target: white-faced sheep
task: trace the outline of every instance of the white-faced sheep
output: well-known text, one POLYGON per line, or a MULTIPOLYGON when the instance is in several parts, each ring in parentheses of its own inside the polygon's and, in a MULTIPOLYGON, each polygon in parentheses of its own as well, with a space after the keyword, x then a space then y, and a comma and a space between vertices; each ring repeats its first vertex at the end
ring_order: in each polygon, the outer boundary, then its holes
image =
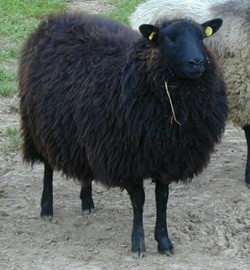
POLYGON ((81 197, 83 210, 91 211, 94 207, 91 190, 91 184, 94 179, 109 187, 121 187, 127 190, 131 198, 134 216, 132 234, 132 251, 141 258, 145 251, 143 220, 144 191, 143 180, 150 177, 156 181, 156 195, 157 215, 155 233, 159 251, 169 255, 173 250, 173 246, 169 238, 166 223, 166 210, 168 198, 168 184, 174 181, 186 181, 202 171, 207 164, 215 144, 219 142, 224 129, 227 116, 227 103, 223 78, 213 57, 203 44, 203 39, 208 36, 207 29, 213 29, 214 33, 220 28, 222 20, 216 19, 200 24, 184 19, 167 21, 158 27, 151 25, 140 25, 141 34, 115 21, 94 15, 63 13, 49 16, 28 39, 22 51, 19 69, 20 104, 22 136, 24 140, 23 151, 24 160, 31 163, 38 161, 44 162, 44 188, 41 203, 41 213, 43 217, 51 218, 53 214, 53 199, 52 188, 53 170, 60 170, 68 176, 78 179, 82 184, 81 197))
POLYGON ((133 28, 138 30, 139 25, 145 23, 155 23, 163 17, 170 19, 182 17, 187 17, 195 20, 200 23, 211 18, 218 17, 223 19, 223 26, 221 30, 212 37, 204 42, 214 52, 219 61, 222 66, 228 90, 229 114, 229 119, 236 125, 244 129, 247 141, 248 154, 246 168, 246 174, 245 181, 250 188, 250 82, 250 0, 199 0, 195 1, 191 0, 150 0, 140 5, 131 16, 130 21, 133 28))

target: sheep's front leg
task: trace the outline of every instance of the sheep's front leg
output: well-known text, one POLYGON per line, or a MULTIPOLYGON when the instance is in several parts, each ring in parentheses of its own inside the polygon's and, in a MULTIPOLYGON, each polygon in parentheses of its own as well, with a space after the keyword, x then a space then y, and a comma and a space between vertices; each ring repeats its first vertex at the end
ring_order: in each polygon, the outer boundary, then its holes
POLYGON ((50 165, 46 162, 44 164, 44 170, 43 189, 41 201, 41 217, 46 220, 52 220, 53 216, 53 170, 50 165))
POLYGON ((247 142, 247 158, 245 180, 248 187, 249 189, 250 187, 250 125, 248 125, 244 127, 245 134, 247 142))
POLYGON ((145 199, 145 195, 143 185, 141 181, 141 184, 137 185, 133 185, 126 188, 130 197, 132 203, 133 211, 133 219, 132 240, 132 252, 136 258, 141 258, 145 256, 145 250, 146 252, 145 245, 144 237, 143 220, 143 208, 145 199))
POLYGON ((82 212, 85 214, 89 214, 93 212, 94 212, 94 204, 92 196, 92 182, 88 182, 86 183, 82 183, 80 195, 80 197, 82 201, 82 212))
POLYGON ((168 236, 167 225, 167 205, 169 194, 169 189, 168 185, 164 185, 159 181, 157 179, 156 183, 156 187, 155 191, 156 201, 157 214, 156 218, 155 235, 155 239, 158 243, 158 251, 168 256, 170 256, 173 252, 173 245, 170 240, 168 236))

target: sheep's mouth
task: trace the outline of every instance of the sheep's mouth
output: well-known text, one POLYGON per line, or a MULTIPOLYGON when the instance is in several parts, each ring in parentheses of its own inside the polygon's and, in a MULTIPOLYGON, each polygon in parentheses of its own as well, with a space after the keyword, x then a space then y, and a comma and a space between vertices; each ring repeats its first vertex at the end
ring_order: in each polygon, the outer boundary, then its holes
POLYGON ((203 70, 199 70, 201 71, 187 71, 183 74, 182 78, 185 79, 192 80, 196 80, 200 79, 203 74, 203 70))
POLYGON ((204 68, 196 69, 197 70, 191 69, 192 70, 185 68, 187 69, 183 69, 181 73, 180 71, 173 72, 175 75, 181 79, 188 80, 196 80, 200 79, 204 72, 204 68))

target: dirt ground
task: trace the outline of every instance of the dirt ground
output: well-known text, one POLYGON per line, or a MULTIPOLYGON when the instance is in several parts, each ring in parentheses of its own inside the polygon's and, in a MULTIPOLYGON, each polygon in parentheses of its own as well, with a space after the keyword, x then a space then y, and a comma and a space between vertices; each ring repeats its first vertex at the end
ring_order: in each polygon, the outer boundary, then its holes
MULTIPOLYGON (((46 222, 40 219, 40 200, 42 188, 42 179, 43 169, 42 165, 35 165, 33 170, 21 162, 20 153, 6 154, 5 148, 9 141, 5 134, 8 127, 18 127, 19 121, 17 110, 18 104, 18 98, 0 98, 0 104, 0 269, 32 269, 47 270, 51 269, 64 270, 117 270, 121 269, 150 270, 176 269, 195 270, 225 269, 250 270, 250 191, 246 187, 244 181, 244 174, 246 158, 246 142, 242 131, 228 124, 222 142, 217 148, 207 169, 189 184, 175 184, 171 185, 168 216, 168 226, 170 235, 175 247, 175 254, 168 258, 157 253, 157 246, 153 236, 155 217, 154 185, 149 181, 145 182, 146 198, 144 217, 144 225, 147 249, 147 256, 141 260, 134 259, 130 253, 130 240, 132 221, 132 208, 126 192, 122 192, 118 189, 107 190, 102 186, 95 184, 93 194, 96 206, 96 212, 87 216, 81 213, 79 196, 80 186, 71 179, 67 180, 58 173, 55 174, 54 189, 54 218, 52 222, 46 222)), ((100 1, 71 1, 71 5, 75 8, 79 7, 79 2, 83 2, 80 7, 96 12, 111 8, 100 1)))

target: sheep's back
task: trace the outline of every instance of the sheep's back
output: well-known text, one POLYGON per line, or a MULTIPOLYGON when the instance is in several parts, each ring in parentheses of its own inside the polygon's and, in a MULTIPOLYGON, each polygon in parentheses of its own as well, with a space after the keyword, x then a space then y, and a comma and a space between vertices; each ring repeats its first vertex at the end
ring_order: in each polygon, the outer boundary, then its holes
MULTIPOLYGON (((100 66, 102 72, 112 65, 114 71, 126 55, 126 51, 137 38, 140 35, 120 23, 93 15, 81 14, 62 13, 58 15, 52 15, 42 22, 37 30, 30 36, 23 49, 21 55, 19 80, 22 93, 29 89, 34 92, 38 91, 39 85, 43 87, 43 91, 47 91, 44 82, 57 87, 58 83, 64 83, 67 77, 67 83, 78 84, 78 79, 81 83, 81 76, 88 74, 94 68, 98 70, 100 66), (32 82, 32 87, 26 87, 22 84, 28 84, 26 77, 32 82)), ((57 90, 51 86, 50 93, 53 89, 57 90)), ((67 89, 71 86, 67 84, 67 89)))

